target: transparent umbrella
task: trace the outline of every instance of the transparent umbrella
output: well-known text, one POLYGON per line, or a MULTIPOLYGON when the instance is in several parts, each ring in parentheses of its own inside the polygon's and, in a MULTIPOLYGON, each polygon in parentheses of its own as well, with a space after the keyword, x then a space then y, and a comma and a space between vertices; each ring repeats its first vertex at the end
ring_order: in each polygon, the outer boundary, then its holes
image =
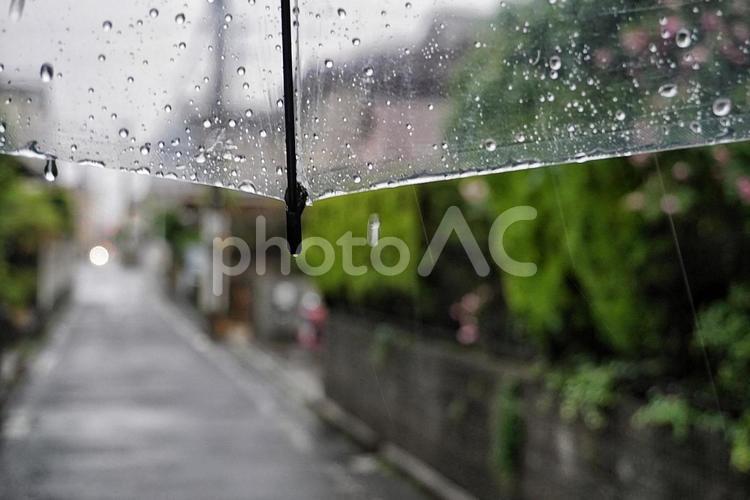
POLYGON ((670 0, 412 0, 345 0, 216 0, 180 2, 134 0, 130 2, 13 0, 0 25, 0 151, 7 153, 119 169, 241 190, 288 201, 293 233, 304 201, 397 185, 683 147, 748 139, 750 132, 747 116, 750 68, 750 4, 743 0, 674 1, 670 0))

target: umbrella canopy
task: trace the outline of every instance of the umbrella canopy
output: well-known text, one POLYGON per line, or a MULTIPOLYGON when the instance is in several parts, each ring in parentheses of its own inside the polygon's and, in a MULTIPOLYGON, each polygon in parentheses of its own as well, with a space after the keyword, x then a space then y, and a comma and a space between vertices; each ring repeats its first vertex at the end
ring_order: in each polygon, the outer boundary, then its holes
POLYGON ((291 131, 299 166, 295 176, 313 200, 367 189, 657 150, 746 139, 750 136, 747 114, 750 68, 750 4, 743 0, 525 0, 501 2, 494 0, 393 0, 369 1, 297 0, 290 25, 282 24, 282 0, 215 0, 183 2, 134 0, 127 2, 36 0, 12 0, 0 23, 0 152, 93 165, 227 187, 283 200, 289 182, 286 138, 291 131), (290 59, 285 63, 296 92, 284 92, 283 30, 291 37, 290 59), (288 123, 290 105, 297 118, 293 128, 288 123))

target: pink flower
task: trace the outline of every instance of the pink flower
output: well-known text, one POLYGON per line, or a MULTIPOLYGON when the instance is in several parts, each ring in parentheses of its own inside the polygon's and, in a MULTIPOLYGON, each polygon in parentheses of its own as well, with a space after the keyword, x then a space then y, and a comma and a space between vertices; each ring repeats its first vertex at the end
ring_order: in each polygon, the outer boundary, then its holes
POLYGON ((745 204, 750 204, 750 177, 746 176, 742 176, 737 179, 736 184, 737 190, 740 197, 745 204))

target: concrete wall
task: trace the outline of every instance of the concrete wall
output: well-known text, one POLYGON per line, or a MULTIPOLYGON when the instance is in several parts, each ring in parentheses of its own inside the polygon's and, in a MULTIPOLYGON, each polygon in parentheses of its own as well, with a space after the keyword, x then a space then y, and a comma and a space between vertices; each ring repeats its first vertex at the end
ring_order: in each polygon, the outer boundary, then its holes
POLYGON ((560 420, 556 406, 529 377, 527 367, 412 339, 407 332, 363 319, 333 314, 327 333, 324 379, 326 395, 373 428, 383 439, 397 444, 480 498, 580 499, 590 495, 596 498, 659 499, 684 498, 717 499, 750 497, 749 477, 729 471, 727 449, 718 436, 694 435, 681 444, 674 441, 669 432, 657 429, 639 430, 629 425, 633 405, 624 404, 613 412, 605 429, 597 432, 560 420))

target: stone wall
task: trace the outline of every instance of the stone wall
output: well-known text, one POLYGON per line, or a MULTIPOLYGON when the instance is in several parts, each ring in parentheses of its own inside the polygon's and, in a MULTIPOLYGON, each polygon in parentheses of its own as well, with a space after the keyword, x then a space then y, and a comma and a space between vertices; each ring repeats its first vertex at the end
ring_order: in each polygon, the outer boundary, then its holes
POLYGON ((584 497, 650 499, 684 498, 709 499, 750 497, 749 477, 729 471, 727 449, 719 436, 692 435, 684 443, 677 443, 668 431, 657 429, 634 429, 630 423, 633 405, 623 404, 612 413, 604 430, 594 432, 581 425, 560 420, 557 407, 528 374, 528 367, 467 352, 444 345, 417 340, 404 331, 358 317, 333 314, 327 334, 324 379, 327 396, 374 429, 385 440, 397 444, 479 498, 579 499, 584 497))

